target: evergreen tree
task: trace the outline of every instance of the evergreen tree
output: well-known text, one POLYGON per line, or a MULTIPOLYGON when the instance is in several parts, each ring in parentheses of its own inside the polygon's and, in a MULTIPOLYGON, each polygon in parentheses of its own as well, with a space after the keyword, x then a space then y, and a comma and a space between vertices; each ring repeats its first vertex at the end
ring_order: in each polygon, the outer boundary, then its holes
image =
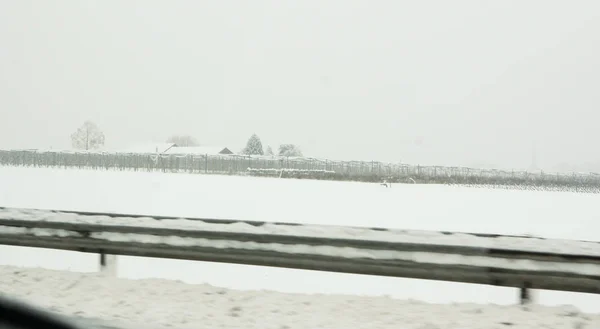
POLYGON ((271 147, 272 146, 268 146, 266 151, 265 154, 265 155, 272 156, 274 155, 274 153, 271 147))
POLYGON ((264 155, 264 153, 262 143, 259 137, 255 134, 253 134, 249 139, 246 146, 243 151, 243 154, 250 155, 264 155))

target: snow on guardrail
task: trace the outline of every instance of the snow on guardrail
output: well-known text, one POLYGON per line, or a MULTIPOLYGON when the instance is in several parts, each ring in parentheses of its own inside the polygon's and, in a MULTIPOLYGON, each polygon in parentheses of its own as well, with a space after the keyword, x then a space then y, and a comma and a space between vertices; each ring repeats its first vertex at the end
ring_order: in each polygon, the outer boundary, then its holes
POLYGON ((384 242, 395 243, 448 246, 457 246, 477 248, 510 250, 515 251, 564 254, 600 257, 600 242, 547 239, 535 237, 494 235, 465 233, 409 230, 319 225, 304 225, 289 223, 267 223, 211 219, 160 218, 126 215, 104 214, 103 215, 31 209, 0 208, 0 220, 16 220, 40 222, 55 222, 77 224, 84 224, 107 225, 127 227, 142 227, 185 230, 190 231, 200 231, 304 237, 384 242))

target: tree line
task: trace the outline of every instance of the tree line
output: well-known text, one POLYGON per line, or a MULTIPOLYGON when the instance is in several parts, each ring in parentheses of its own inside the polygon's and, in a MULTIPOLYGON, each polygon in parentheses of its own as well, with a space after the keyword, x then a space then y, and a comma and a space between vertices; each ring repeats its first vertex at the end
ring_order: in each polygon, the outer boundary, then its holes
MULTIPOLYGON (((266 150, 263 149, 263 145, 260 139, 257 134, 253 134, 248 140, 245 148, 241 152, 242 154, 249 155, 264 155, 271 156, 275 155, 271 147, 272 146, 267 146, 266 150)), ((299 147, 294 144, 280 144, 277 155, 279 156, 292 157, 302 157, 303 155, 299 147)))
MULTIPOLYGON (((71 135, 72 148, 80 150, 96 150, 105 145, 105 135, 96 124, 90 121, 87 121, 71 135)), ((251 155, 260 155, 273 156, 275 155, 287 157, 303 157, 301 149, 295 144, 281 144, 276 155, 270 145, 264 150, 262 142, 257 134, 253 134, 248 140, 245 147, 241 150, 240 154, 251 155)), ((166 142, 176 144, 181 147, 192 147, 201 145, 194 137, 187 135, 173 135, 166 140, 166 142)))

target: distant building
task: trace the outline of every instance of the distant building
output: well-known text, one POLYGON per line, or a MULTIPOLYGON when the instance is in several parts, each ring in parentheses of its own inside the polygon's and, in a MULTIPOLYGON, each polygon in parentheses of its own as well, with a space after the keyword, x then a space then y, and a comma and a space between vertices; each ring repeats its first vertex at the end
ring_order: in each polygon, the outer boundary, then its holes
POLYGON ((193 147, 180 147, 173 143, 157 143, 151 144, 144 144, 124 149, 118 150, 119 153, 138 153, 145 154, 149 153, 156 154, 199 155, 230 155, 234 153, 226 147, 201 146, 193 147))
POLYGON ((148 153, 155 153, 162 154, 168 152, 172 148, 177 145, 173 143, 149 143, 147 144, 141 144, 137 145, 124 149, 118 150, 117 153, 137 153, 141 154, 148 153))
POLYGON ((175 145, 164 153, 169 154, 181 154, 204 155, 230 155, 234 153, 226 147, 196 146, 198 147, 179 147, 175 145))

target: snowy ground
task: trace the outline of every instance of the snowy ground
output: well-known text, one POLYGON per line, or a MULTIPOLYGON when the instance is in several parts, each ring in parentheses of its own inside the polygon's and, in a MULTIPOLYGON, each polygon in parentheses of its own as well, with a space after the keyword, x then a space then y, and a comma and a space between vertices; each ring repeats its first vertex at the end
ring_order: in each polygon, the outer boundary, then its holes
POLYGON ((500 306, 468 304, 434 305, 416 301, 405 301, 382 297, 364 297, 344 295, 324 295, 290 294, 265 291, 258 292, 229 290, 208 285, 191 285, 173 281, 156 279, 136 280, 115 279, 100 275, 38 269, 27 269, 5 266, 0 268, 0 291, 63 314, 89 318, 99 318, 132 328, 265 328, 326 328, 330 329, 365 328, 426 329, 460 328, 498 329, 503 328, 527 329, 538 328, 567 329, 600 328, 600 315, 584 314, 572 307, 514 306, 500 306))
POLYGON ((452 186, 428 185, 395 185, 389 190, 378 184, 229 176, 175 174, 32 168, 14 168, 0 167, 0 204, 7 207, 40 208, 190 217, 204 217, 357 226, 477 232, 505 234, 533 234, 548 237, 587 240, 597 240, 597 233, 591 230, 600 214, 600 195, 553 192, 491 190, 452 186))
MULTIPOLYGON (((425 185, 399 185, 386 189, 376 184, 201 175, 63 170, 58 169, 0 168, 0 206, 108 212, 189 217, 205 217, 343 225, 508 234, 532 234, 546 237, 598 241, 597 233, 600 228, 600 195, 568 193, 473 189, 464 187, 425 185)), ((514 304, 517 300, 516 289, 443 282, 352 275, 172 260, 129 257, 118 257, 118 276, 126 278, 162 278, 180 280, 189 283, 205 283, 235 289, 250 290, 265 289, 296 293, 314 293, 392 296, 401 299, 416 299, 439 303, 464 302, 514 304)), ((97 271, 98 255, 49 250, 0 246, 0 265, 33 266, 87 272, 97 271)), ((572 304, 587 312, 600 313, 600 296, 555 292, 540 292, 538 302, 548 305, 572 304)))

